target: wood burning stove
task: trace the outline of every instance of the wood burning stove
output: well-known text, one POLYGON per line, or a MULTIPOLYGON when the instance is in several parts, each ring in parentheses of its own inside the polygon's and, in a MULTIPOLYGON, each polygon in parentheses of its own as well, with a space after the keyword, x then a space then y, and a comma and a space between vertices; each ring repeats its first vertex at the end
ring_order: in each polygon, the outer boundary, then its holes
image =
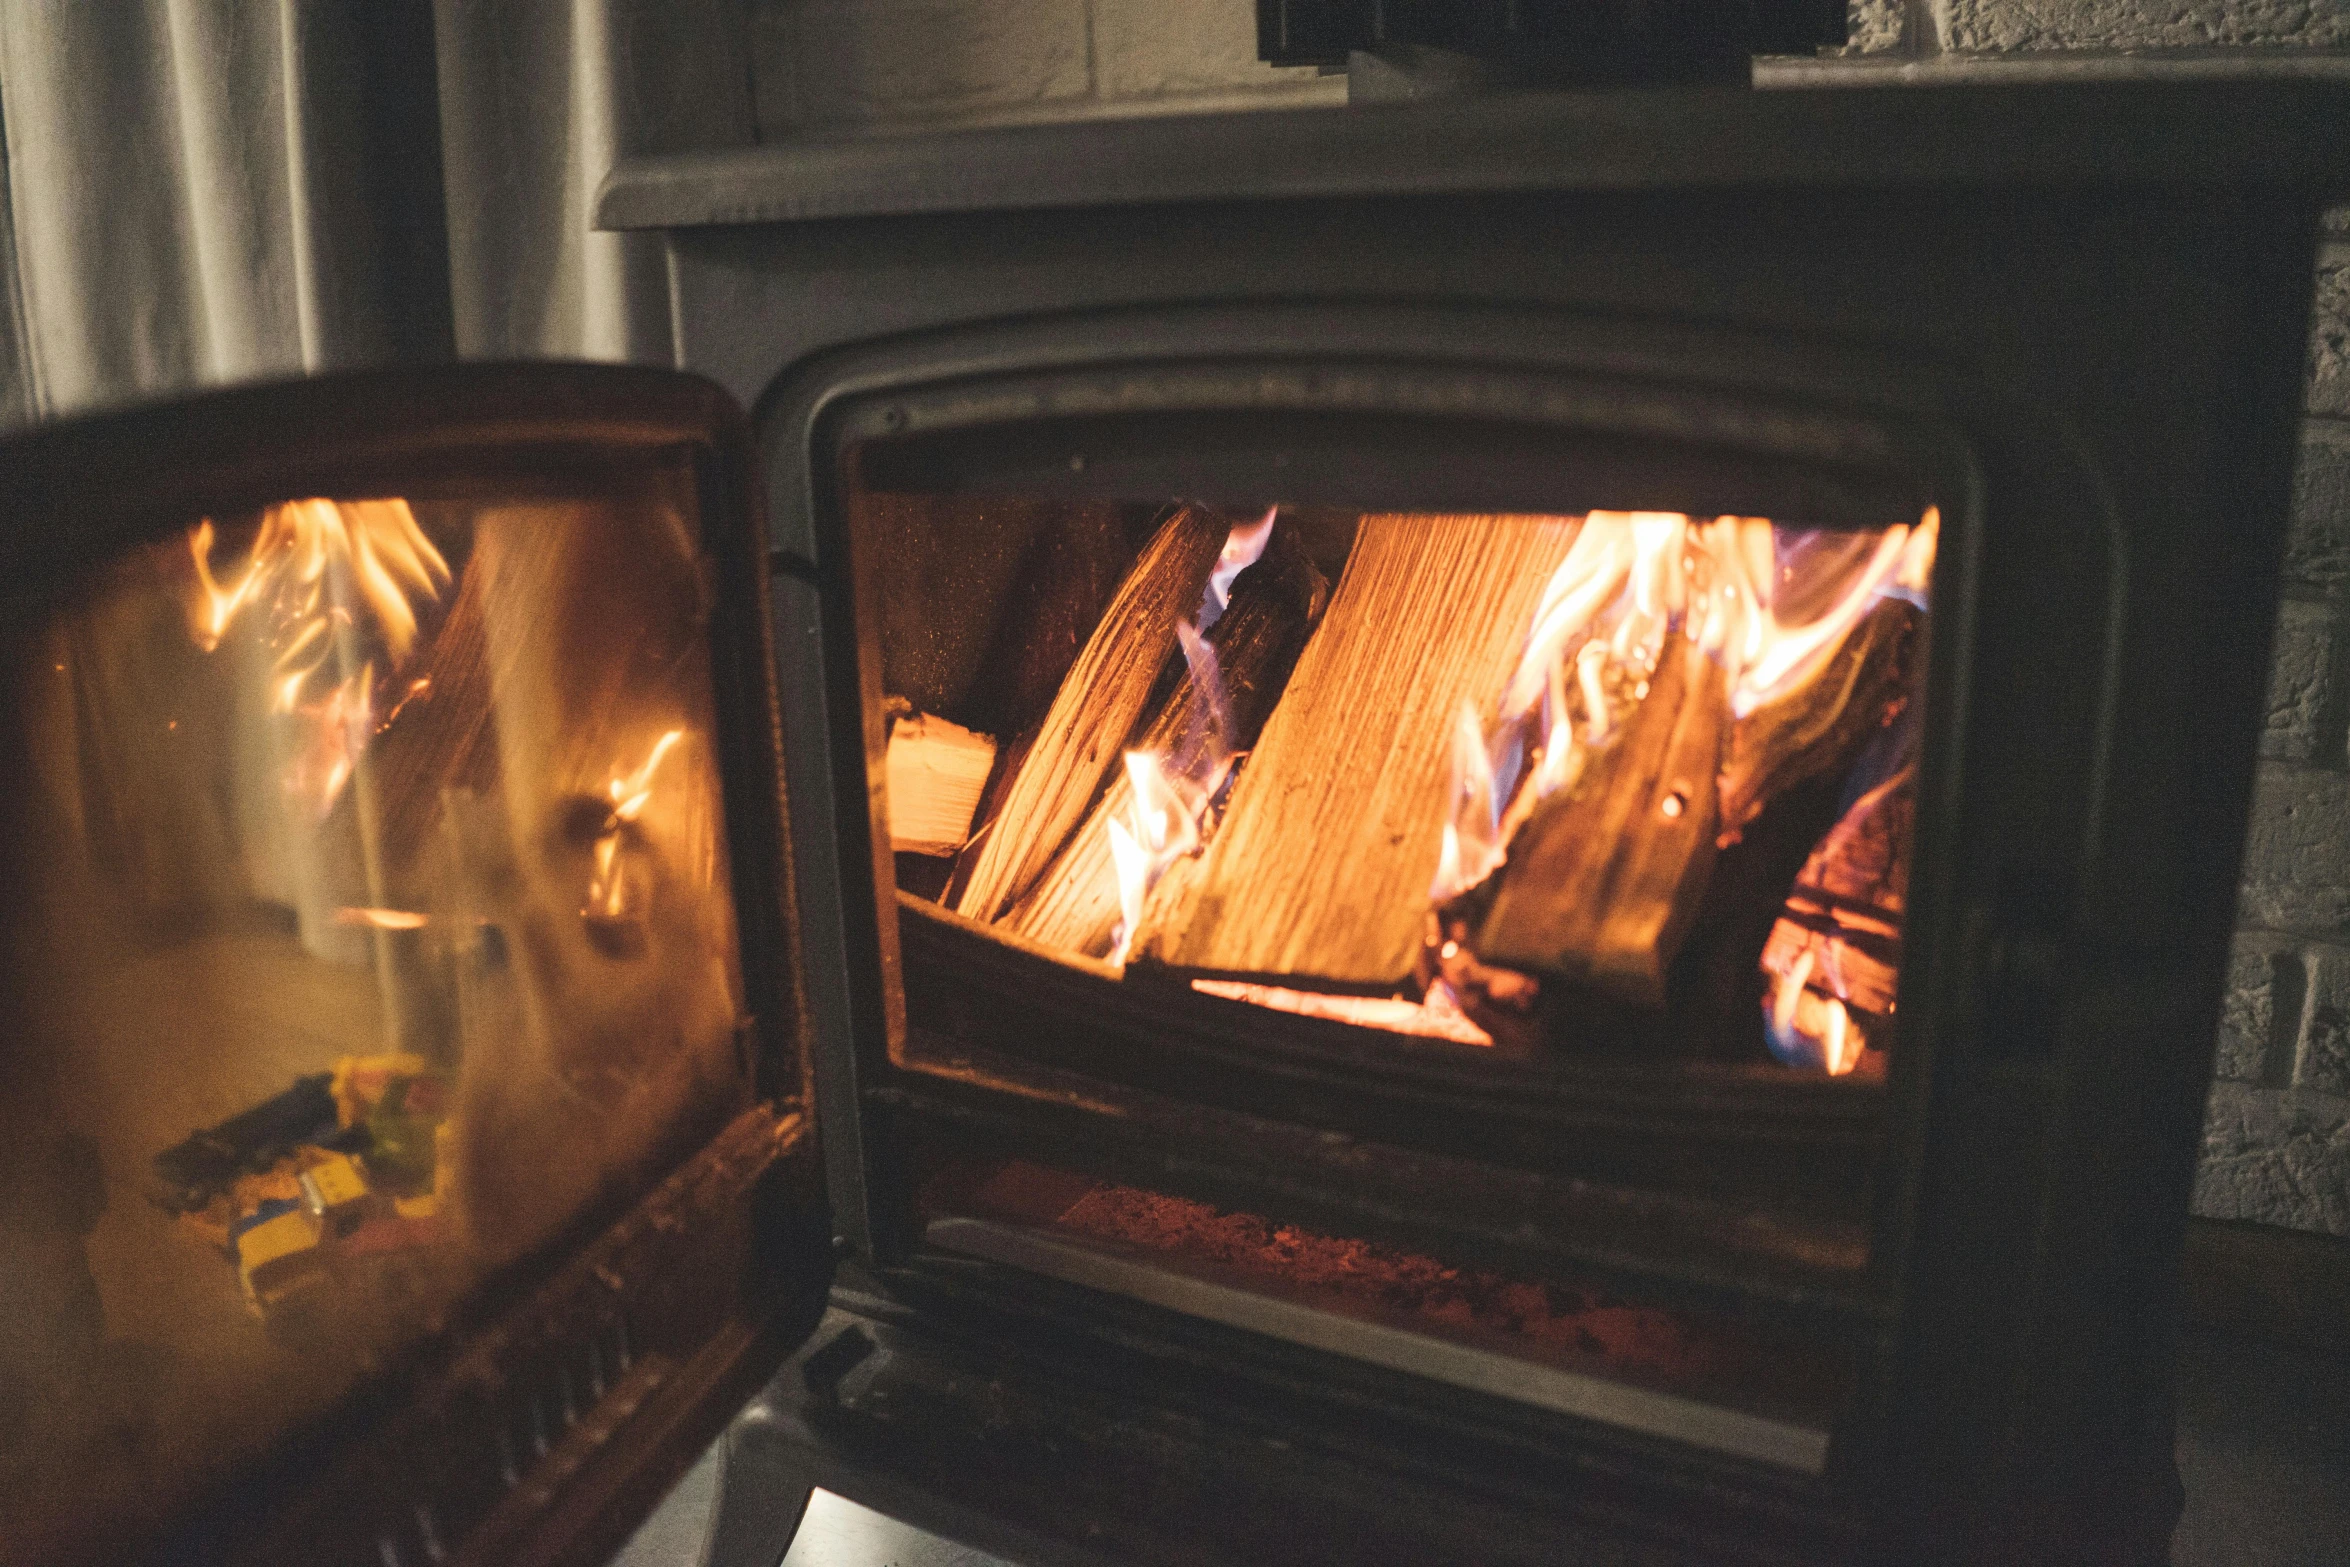
POLYGON ((2196 88, 1566 96, 854 140, 629 165, 604 192, 606 222, 669 230, 678 359, 719 384, 617 369, 468 369, 240 393, 30 436, 7 464, 12 853, 41 892, 10 923, 10 999, 44 1033, 8 1081, 12 1188, 44 1195, 8 1253, 61 1304, 6 1362, 20 1406, 74 1411, 6 1462, 57 1478, 40 1555, 149 1549, 401 1561, 592 1555, 796 1344, 755 1425, 796 1474, 1031 1560, 2156 1560, 2170 1521, 2167 1306, 2206 1080, 2280 539, 2316 211, 2345 168, 2339 93, 2196 88), (214 1220, 235 1262, 152 1259, 214 1220), (185 1333, 121 1326, 138 1291, 162 1291, 185 1333), (125 1186, 152 1169, 170 1221, 125 1186))

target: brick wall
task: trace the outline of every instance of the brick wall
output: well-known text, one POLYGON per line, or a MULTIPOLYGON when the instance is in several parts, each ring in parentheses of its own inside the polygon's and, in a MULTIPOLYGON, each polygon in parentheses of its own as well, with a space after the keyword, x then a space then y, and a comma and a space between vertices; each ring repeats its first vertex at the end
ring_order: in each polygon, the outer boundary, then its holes
POLYGON ((2337 212, 2319 270, 2304 429, 2259 774, 2250 827, 2235 949, 2196 1194, 2196 1210, 2212 1217, 2251 1219, 2350 1236, 2350 638, 2344 635, 2350 600, 2350 224, 2337 212))
MULTIPOLYGON (((2350 212, 2333 213, 2316 283, 2303 441, 2234 949, 2195 1197, 2198 1213, 2350 1236, 2350 633, 2350 212)), ((2350 5, 2338 0, 1855 0, 1849 56, 1797 74, 1894 66, 1905 79, 2007 72, 2118 74, 2234 70, 2350 73, 2350 5)))
POLYGON ((1307 69, 1276 69, 1257 61, 1252 0, 757 0, 754 19, 754 95, 762 140, 790 134, 946 124, 1345 102, 1344 79, 1307 69))
MULTIPOLYGON (((2350 213, 2337 214, 2318 280, 2304 444, 2236 946, 2196 1196, 2197 1211, 2350 1236, 2350 213)), ((1255 61, 1252 0, 758 0, 754 80, 761 136, 899 126, 1344 101, 1343 80, 1255 61)), ((1768 65, 1757 80, 1790 87, 1889 72, 1902 80, 2003 73, 2111 75, 2142 71, 2350 70, 2350 0, 1852 0, 1852 43, 1841 59, 1768 65)))

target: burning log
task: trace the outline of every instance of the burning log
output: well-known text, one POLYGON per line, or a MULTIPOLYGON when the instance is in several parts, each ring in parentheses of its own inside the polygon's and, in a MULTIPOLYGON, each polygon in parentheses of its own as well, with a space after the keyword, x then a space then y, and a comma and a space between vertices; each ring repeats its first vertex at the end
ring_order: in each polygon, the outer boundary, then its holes
POLYGON ((1889 1019, 1895 1006, 1909 858, 1916 810, 1914 765, 1905 767, 1857 799, 1809 857, 1762 952, 1761 967, 1773 980, 1768 1026, 1772 1048, 1783 1059, 1842 1072, 1858 1062, 1860 1036, 1889 1019))
POLYGON ((1561 519, 1410 514, 1365 516, 1336 593, 1236 787, 1217 838, 1200 860, 1177 863, 1150 900, 1133 950, 1141 957, 1193 973, 1380 993, 1408 981, 1419 954, 1429 880, 1439 861, 1456 712, 1490 702, 1516 664, 1529 614, 1576 536, 1576 525, 1561 519))
POLYGON ((1096 800, 1144 710, 1168 655, 1176 647, 1175 626, 1194 613, 1229 530, 1201 508, 1185 507, 1168 520, 1147 544, 1062 685, 1005 793, 1003 804, 979 839, 956 901, 957 912, 986 921, 995 920, 1043 874, 1096 800))
POLYGON ((1683 635, 1668 638, 1649 686, 1610 745, 1589 762, 1574 785, 1541 801, 1512 840, 1496 896, 1473 945, 1481 960, 1504 967, 1556 975, 1638 1003, 1662 1004, 1667 970, 1697 906, 1714 858, 1720 810, 1716 783, 1728 714, 1723 670, 1698 644, 1683 635))
MULTIPOLYGON (((1189 673, 1146 725, 1134 749, 1166 756, 1202 721, 1203 710, 1220 700, 1228 750, 1243 751, 1255 744, 1328 600, 1328 584, 1306 553, 1293 527, 1277 526, 1261 558, 1232 580, 1227 606, 1204 635, 1220 675, 1221 693, 1204 691, 1189 673)), ((1015 906, 1005 921, 1019 934, 1060 949, 1096 955, 1108 948, 1121 913, 1120 889, 1108 824, 1129 819, 1134 807, 1134 781, 1122 773, 1030 895, 1015 906)))
POLYGON ((887 757, 888 808, 893 850, 931 856, 948 856, 959 852, 968 840, 970 826, 996 758, 995 740, 933 715, 914 713, 896 720, 891 727, 887 757))
POLYGON ((1726 835, 1738 832, 1756 817, 1772 797, 1814 778, 1833 776, 1850 767, 1864 745, 1898 714, 1910 691, 1914 644, 1922 616, 1905 601, 1880 600, 1840 646, 1818 676, 1735 724, 1727 739, 1721 774, 1721 828, 1726 835))

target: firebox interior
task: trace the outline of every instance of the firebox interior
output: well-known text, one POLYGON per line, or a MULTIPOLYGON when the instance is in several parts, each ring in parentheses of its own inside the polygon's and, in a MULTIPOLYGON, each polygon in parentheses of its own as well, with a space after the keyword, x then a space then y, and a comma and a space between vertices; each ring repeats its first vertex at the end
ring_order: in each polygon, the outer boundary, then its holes
POLYGON ((1859 1395, 1896 1282, 1874 1268, 1941 525, 1931 464, 1869 427, 1687 390, 1525 389, 1526 422, 1461 417, 1496 387, 1370 376, 1289 386, 1276 368, 1248 377, 1027 380, 854 402, 817 503, 816 556, 838 545, 852 594, 876 883, 883 904, 889 1062, 908 1074, 872 1095, 897 1162, 875 1215, 877 1259, 943 1283, 979 1265, 1125 1298, 1464 1390, 1812 1475, 1859 1395), (1592 1349, 1569 1319, 1619 1310, 1690 1352, 1671 1367, 1592 1349), (1271 389, 1277 408, 1104 413, 1101 408, 1271 389))
MULTIPOLYGON (((1741 512, 1373 510, 1255 495, 1233 505, 1081 493, 943 493, 887 488, 952 465, 890 458, 885 444, 850 465, 849 523, 871 571, 900 920, 938 928, 904 940, 913 966, 962 941, 1053 955, 1101 982, 1147 985, 1169 1011, 1225 999, 1535 1061, 1597 1056, 1708 1061, 1880 1080, 1894 1033, 1904 900, 1915 820, 1931 579, 1940 519, 1931 506, 1864 527, 1785 522, 1741 512)), ((1122 485, 1142 451, 1109 457, 1122 485)))
MULTIPOLYGON (((10 1331, 31 1335, 0 1358, 0 1488, 37 1509, 9 1526, 27 1549, 92 1517, 158 1517, 331 1406, 364 1378, 528 1281, 545 1250, 613 1213, 751 1100, 739 1038, 743 996, 714 717, 708 598, 690 470, 654 466, 500 487, 475 480, 406 496, 306 497, 185 522, 87 575, 42 614, 8 622, 0 829, 16 894, 0 927, 0 971, 20 1003, 0 1084, 11 1205, 35 1236, 31 1276, 11 1278, 10 1331)), ((579 1370, 597 1391, 651 1348, 617 1327, 579 1370)))

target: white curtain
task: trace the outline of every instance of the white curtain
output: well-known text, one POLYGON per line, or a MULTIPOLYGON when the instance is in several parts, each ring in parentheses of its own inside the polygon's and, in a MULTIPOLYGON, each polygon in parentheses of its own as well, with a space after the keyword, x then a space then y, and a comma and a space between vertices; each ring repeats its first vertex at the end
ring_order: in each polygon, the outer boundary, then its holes
POLYGON ((43 418, 212 384, 446 355, 669 359, 665 269, 658 237, 596 234, 590 226, 593 192, 617 155, 750 140, 752 124, 744 0, 0 0, 0 136, 5 136, 6 225, 0 225, 0 423, 43 418))
POLYGON ((291 0, 15 0, 0 9, 0 124, 6 135, 20 415, 42 417, 212 382, 291 374, 394 357, 399 314, 385 297, 385 269, 366 205, 362 0, 322 4, 291 0))
POLYGON ((753 140, 747 12, 743 0, 434 0, 440 59, 456 342, 460 353, 478 357, 564 357, 669 362, 673 353, 662 242, 656 235, 599 233, 592 228, 595 192, 616 158, 632 154, 735 145, 753 140))

